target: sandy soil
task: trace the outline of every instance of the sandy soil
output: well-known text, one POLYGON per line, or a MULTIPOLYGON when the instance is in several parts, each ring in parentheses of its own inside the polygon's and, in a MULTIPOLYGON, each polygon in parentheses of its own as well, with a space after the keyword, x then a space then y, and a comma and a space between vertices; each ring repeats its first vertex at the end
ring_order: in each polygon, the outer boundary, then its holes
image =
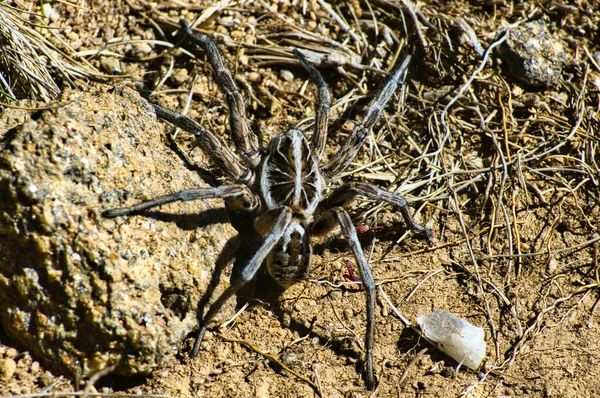
MULTIPOLYGON (((209 3, 122 1, 96 1, 70 5, 66 2, 49 2, 57 14, 49 23, 60 28, 48 40, 64 39, 75 53, 108 46, 108 57, 87 57, 99 70, 120 76, 104 82, 78 83, 82 91, 122 84, 147 90, 166 78, 165 83, 148 99, 181 111, 195 88, 188 115, 227 138, 227 106, 198 50, 188 43, 184 45, 200 59, 143 40, 170 39, 180 16, 190 21, 203 17, 202 32, 213 33, 247 101, 250 122, 267 143, 270 137, 314 114, 314 93, 303 70, 295 64, 289 46, 328 53, 329 57, 312 58, 328 83, 333 98, 332 119, 360 120, 364 113, 362 96, 375 89, 399 52, 414 48, 417 55, 410 70, 404 104, 397 97, 343 180, 360 179, 405 195, 415 206, 416 220, 432 229, 436 239, 432 247, 415 234, 406 236, 402 216, 390 208, 359 202, 351 209, 357 225, 368 227, 359 235, 378 286, 395 308, 378 293, 375 360, 379 384, 375 392, 367 391, 359 372, 364 355, 365 299, 360 285, 348 281, 346 261, 356 264, 340 234, 314 240, 314 260, 309 279, 279 293, 273 291, 264 275, 224 308, 203 342, 198 359, 189 360, 193 334, 178 347, 178 353, 148 375, 131 377, 108 375, 96 379, 73 380, 52 372, 15 339, 0 331, 0 395, 43 394, 83 391, 87 383, 92 393, 181 397, 202 396, 297 396, 354 397, 365 396, 576 397, 600 395, 600 356, 598 228, 600 224, 598 146, 600 71, 599 40, 600 6, 595 2, 508 2, 498 1, 418 2, 418 22, 423 38, 416 34, 414 19, 399 16, 400 3, 274 1, 268 13, 262 1, 209 3), (411 320, 436 309, 446 309, 485 329, 488 356, 477 372, 462 368, 402 323, 395 310, 411 320), (543 27, 532 37, 514 34, 521 42, 500 45, 488 56, 480 52, 501 39, 507 27, 521 28, 533 19, 543 27), (513 68, 519 57, 541 62, 543 71, 513 68), (541 50, 527 44, 544 39, 541 50), (343 17, 344 24, 332 17, 332 13, 343 17), (444 121, 451 133, 447 141, 444 121), (488 59, 481 73, 476 69, 488 59)), ((175 140, 193 162, 207 168, 211 161, 194 146, 193 137, 182 131, 175 140)), ((327 155, 335 153, 354 124, 339 122, 331 132, 327 155)), ((229 266, 218 292, 229 282, 229 266)))

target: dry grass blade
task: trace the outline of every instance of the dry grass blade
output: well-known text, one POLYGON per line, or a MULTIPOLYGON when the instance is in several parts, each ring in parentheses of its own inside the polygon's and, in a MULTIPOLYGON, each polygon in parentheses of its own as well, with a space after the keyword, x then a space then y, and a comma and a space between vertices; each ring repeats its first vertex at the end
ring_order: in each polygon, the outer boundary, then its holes
POLYGON ((192 29, 196 27, 201 26, 210 19, 216 14, 223 10, 224 8, 229 6, 233 2, 230 0, 221 0, 209 7, 204 10, 199 17, 196 18, 193 24, 190 25, 192 29))
POLYGON ((316 0, 331 16, 348 35, 359 45, 361 44, 361 39, 353 31, 343 19, 332 9, 330 5, 323 0, 316 0))
POLYGON ((33 99, 38 99, 48 101, 57 97, 60 91, 51 74, 47 59, 43 58, 40 54, 45 46, 44 40, 37 31, 25 26, 26 21, 22 18, 16 10, 3 3, 0 3, 0 19, 4 22, 0 23, 0 37, 2 41, 0 48, 0 71, 4 95, 13 101, 28 95, 33 99))
POLYGON ((5 2, 0 2, 0 9, 0 72, 0 95, 12 101, 24 98, 47 101, 57 98, 61 91, 59 87, 61 83, 74 87, 78 80, 92 78, 100 79, 106 77, 90 65, 79 62, 71 58, 53 44, 40 33, 40 22, 32 23, 29 19, 24 17, 25 12, 9 5, 5 2), (57 80, 58 75, 62 78, 62 82, 57 80))
POLYGON ((422 32, 421 25, 411 3, 407 0, 402 0, 398 1, 398 3, 385 0, 375 0, 375 3, 380 5, 383 7, 390 8, 399 13, 406 12, 408 15, 412 26, 406 30, 414 32, 418 40, 417 40, 422 50, 424 50, 427 48, 428 44, 422 32))

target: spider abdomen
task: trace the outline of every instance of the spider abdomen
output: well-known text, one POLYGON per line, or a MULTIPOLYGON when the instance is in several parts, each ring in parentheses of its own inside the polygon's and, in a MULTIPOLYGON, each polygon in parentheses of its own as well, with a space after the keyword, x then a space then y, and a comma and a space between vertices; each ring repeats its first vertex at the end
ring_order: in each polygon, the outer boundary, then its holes
POLYGON ((284 234, 267 258, 267 270, 276 281, 283 287, 288 287, 297 282, 306 278, 308 273, 311 260, 311 254, 310 239, 304 227, 298 223, 292 223, 288 227, 284 234))
POLYGON ((289 207, 296 212, 308 215, 314 213, 320 199, 322 187, 322 179, 318 165, 312 154, 309 144, 301 131, 292 129, 275 137, 271 142, 263 161, 260 180, 262 194, 269 209, 285 206, 289 207))

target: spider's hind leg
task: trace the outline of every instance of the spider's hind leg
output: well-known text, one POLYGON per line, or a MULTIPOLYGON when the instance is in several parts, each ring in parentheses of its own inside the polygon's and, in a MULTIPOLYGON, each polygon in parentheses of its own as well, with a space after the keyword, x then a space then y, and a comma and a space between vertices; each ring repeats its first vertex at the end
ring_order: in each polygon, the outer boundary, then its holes
MULTIPOLYGON (((375 201, 384 202, 394 206, 399 209, 408 228, 415 232, 423 235, 427 240, 429 245, 433 245, 433 236, 432 232, 414 221, 411 215, 407 202, 401 195, 379 188, 374 185, 362 182, 351 182, 343 185, 334 190, 326 199, 321 202, 317 211, 321 213, 336 207, 345 207, 359 195, 375 201)), ((325 225, 327 219, 323 219, 318 226, 317 221, 313 224, 316 229, 326 231, 335 227, 334 225, 325 225)))
POLYGON ((361 279, 366 295, 367 325, 366 324, 365 344, 366 356, 364 370, 364 376, 366 385, 369 390, 373 390, 377 382, 374 369, 373 360, 374 335, 375 321, 375 302, 376 298, 375 283, 368 263, 357 236, 355 228, 349 215, 345 209, 341 207, 334 207, 323 214, 314 222, 311 231, 317 234, 326 232, 322 230, 318 231, 319 227, 327 226, 331 229, 335 226, 339 225, 344 236, 348 242, 358 265, 361 279))

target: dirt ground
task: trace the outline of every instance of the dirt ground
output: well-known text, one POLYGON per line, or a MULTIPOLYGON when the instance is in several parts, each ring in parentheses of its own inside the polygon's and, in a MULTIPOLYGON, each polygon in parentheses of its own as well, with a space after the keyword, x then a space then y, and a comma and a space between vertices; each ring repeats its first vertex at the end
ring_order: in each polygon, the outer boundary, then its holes
MULTIPOLYGON (((314 116, 315 93, 306 73, 296 63, 291 48, 299 48, 322 73, 332 95, 332 125, 326 157, 336 152, 369 104, 364 98, 407 53, 413 53, 406 86, 393 99, 356 160, 336 181, 364 180, 407 197, 417 220, 432 230, 436 240, 431 247, 418 235, 407 233, 401 215, 389 207, 358 201, 351 208, 364 250, 378 286, 374 364, 379 383, 375 391, 367 391, 360 373, 364 355, 365 297, 360 284, 351 281, 348 268, 357 264, 340 234, 314 240, 314 259, 309 278, 276 295, 261 278, 225 307, 205 337, 198 359, 189 358, 194 335, 186 339, 172 358, 147 376, 123 377, 108 374, 77 381, 49 372, 41 362, 0 329, 0 396, 82 395, 86 384, 91 394, 184 397, 312 396, 337 397, 381 396, 558 397, 600 396, 600 268, 598 261, 600 213, 600 134, 600 3, 593 1, 432 1, 278 1, 162 2, 100 0, 47 2, 54 12, 30 19, 57 29, 41 31, 74 58, 87 61, 105 75, 104 79, 73 82, 82 91, 118 84, 136 88, 154 102, 181 111, 189 104, 188 115, 227 138, 227 106, 199 50, 186 41, 182 50, 169 48, 180 17, 192 22, 200 18, 199 31, 213 35, 245 98, 251 127, 262 134, 263 143, 293 125, 314 116), (462 368, 401 321, 398 311, 414 325, 418 316, 443 308, 485 329, 487 356, 477 371, 462 368)), ((181 131, 174 140, 192 162, 208 167, 211 161, 194 146, 193 136, 181 131)), ((39 4, 14 0, 12 6, 40 14, 39 4)))

